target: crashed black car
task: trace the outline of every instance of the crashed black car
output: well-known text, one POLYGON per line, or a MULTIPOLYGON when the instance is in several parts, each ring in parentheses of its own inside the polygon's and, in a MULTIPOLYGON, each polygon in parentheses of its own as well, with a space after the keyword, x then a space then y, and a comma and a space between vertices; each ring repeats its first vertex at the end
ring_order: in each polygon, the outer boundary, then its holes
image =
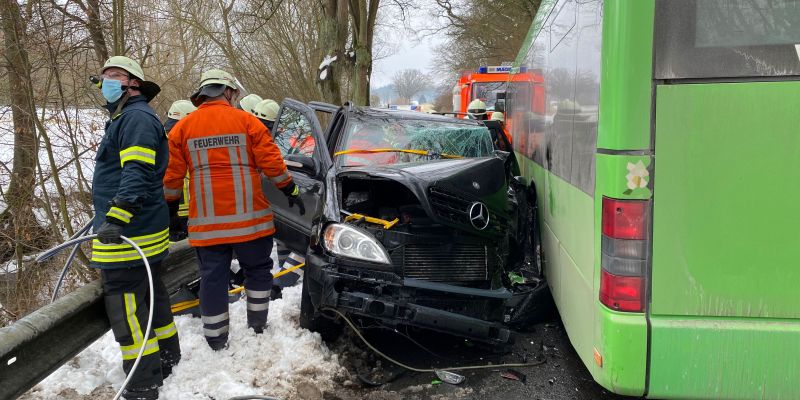
POLYGON ((524 325, 540 288, 544 287, 531 260, 535 212, 529 200, 536 198, 520 177, 514 154, 500 150, 510 148, 505 135, 492 133, 480 122, 417 112, 299 102, 286 98, 272 133, 305 200, 306 213, 301 216, 297 207, 289 208, 284 196, 266 180, 263 186, 275 214, 277 237, 305 259, 300 325, 328 336, 338 328, 325 310, 331 307, 350 317, 369 318, 388 326, 404 325, 449 333, 489 343, 507 343, 512 327, 524 325))

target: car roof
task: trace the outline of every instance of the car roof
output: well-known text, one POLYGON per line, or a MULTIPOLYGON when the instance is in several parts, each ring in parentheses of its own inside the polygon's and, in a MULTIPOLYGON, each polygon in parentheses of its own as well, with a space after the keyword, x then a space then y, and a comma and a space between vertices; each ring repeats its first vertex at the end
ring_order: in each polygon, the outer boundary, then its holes
POLYGON ((423 112, 407 110, 395 110, 383 108, 369 107, 352 107, 350 111, 355 117, 404 119, 407 120, 417 120, 443 122, 454 123, 458 123, 470 126, 484 126, 479 121, 475 120, 454 118, 442 115, 425 113, 423 112))

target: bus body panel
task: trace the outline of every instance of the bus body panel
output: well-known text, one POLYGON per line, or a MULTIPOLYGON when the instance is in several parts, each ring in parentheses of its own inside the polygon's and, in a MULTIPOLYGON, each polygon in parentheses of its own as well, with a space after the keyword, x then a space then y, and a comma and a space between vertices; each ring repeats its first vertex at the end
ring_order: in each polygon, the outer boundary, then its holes
POLYGON ((657 87, 656 142, 657 161, 654 204, 651 324, 650 396, 671 398, 800 399, 797 372, 800 368, 800 296, 800 269, 796 268, 800 253, 796 234, 800 219, 795 211, 800 203, 800 186, 795 178, 800 167, 800 114, 800 81, 667 85, 657 87))
MULTIPOLYGON (((595 349, 602 358, 602 368, 594 361, 587 364, 596 381, 609 390, 616 393, 634 396, 644 395, 647 363, 647 322, 644 313, 620 313, 607 308, 599 302, 598 295, 600 280, 600 258, 596 257, 594 267, 594 302, 593 306, 596 311, 595 349)), ((652 194, 648 188, 643 188, 624 194, 628 190, 626 177, 628 165, 641 163, 649 167, 653 159, 647 155, 640 156, 613 154, 596 154, 596 168, 597 172, 594 229, 599 232, 602 221, 602 197, 639 199, 646 200, 651 198, 652 194)), ((600 254, 601 242, 601 234, 596 234, 594 244, 594 254, 600 254)))
POLYGON ((800 226, 800 183, 797 179, 800 163, 800 81, 709 84, 663 85, 658 87, 656 130, 656 166, 653 231, 652 297, 651 315, 772 318, 789 319, 800 318, 800 268, 796 268, 800 259, 800 249, 797 231, 800 226))
POLYGON ((605 0, 603 8, 603 32, 602 63, 600 93, 600 103, 597 147, 601 149, 628 150, 651 150, 650 133, 651 129, 652 57, 654 0, 605 0))
POLYGON ((726 318, 651 316, 652 337, 649 397, 676 399, 756 399, 787 400, 800 398, 800 385, 797 380, 800 366, 800 323, 796 320, 784 320, 757 318, 726 318))

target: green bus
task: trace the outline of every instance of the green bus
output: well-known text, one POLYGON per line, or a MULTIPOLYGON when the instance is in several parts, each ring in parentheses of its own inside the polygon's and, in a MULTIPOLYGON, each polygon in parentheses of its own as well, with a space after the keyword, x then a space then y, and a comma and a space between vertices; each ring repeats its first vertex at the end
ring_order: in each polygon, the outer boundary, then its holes
POLYGON ((506 118, 524 178, 535 185, 545 274, 570 341, 595 380, 614 393, 655 398, 800 399, 800 155, 800 0, 544 0, 512 71, 532 70, 543 77, 540 82, 509 82, 506 118), (533 112, 534 93, 545 95, 545 112, 533 112))

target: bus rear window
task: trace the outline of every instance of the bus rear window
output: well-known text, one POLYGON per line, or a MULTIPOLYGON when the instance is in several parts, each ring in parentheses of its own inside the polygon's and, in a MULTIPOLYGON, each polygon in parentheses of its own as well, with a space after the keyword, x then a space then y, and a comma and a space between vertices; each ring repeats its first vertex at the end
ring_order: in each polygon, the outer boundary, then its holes
POLYGON ((655 79, 689 79, 800 76, 800 0, 657 0, 655 19, 655 79))

